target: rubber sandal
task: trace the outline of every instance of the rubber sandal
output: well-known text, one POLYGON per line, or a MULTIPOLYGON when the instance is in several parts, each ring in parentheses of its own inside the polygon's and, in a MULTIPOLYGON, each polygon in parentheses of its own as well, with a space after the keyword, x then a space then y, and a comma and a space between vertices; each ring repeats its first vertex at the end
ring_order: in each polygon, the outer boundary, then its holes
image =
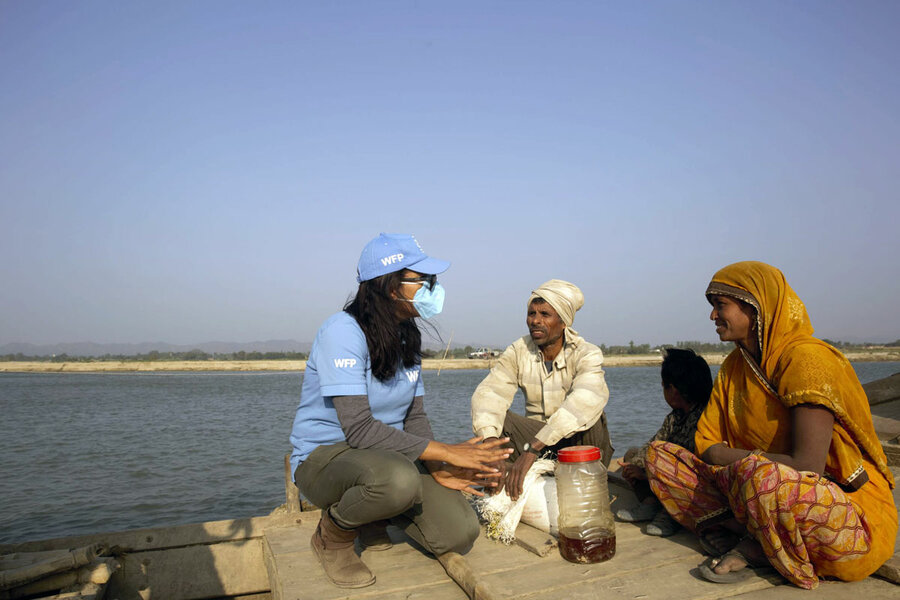
POLYGON ((709 557, 698 567, 700 575, 707 581, 726 584, 742 582, 755 577, 759 577, 774 572, 774 569, 768 561, 761 562, 752 560, 746 555, 735 547, 718 558, 709 557), (736 557, 746 563, 744 567, 738 570, 725 573, 716 573, 714 569, 720 562, 729 557, 736 557))
POLYGON ((737 554, 743 558, 741 554, 734 551, 730 551, 719 558, 708 557, 699 567, 699 571, 701 576, 708 581, 716 583, 727 584, 737 583, 748 580, 755 575, 753 568, 748 564, 741 569, 724 573, 717 573, 714 569, 718 562, 730 555, 737 554))

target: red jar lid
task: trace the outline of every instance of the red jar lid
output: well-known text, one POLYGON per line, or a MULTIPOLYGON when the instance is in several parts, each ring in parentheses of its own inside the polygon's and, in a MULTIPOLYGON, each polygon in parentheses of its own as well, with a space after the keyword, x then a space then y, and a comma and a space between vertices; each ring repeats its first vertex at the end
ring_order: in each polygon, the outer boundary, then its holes
POLYGON ((601 459, 601 453, 600 449, 594 446, 585 446, 575 446, 564 448, 558 451, 558 457, 559 461, 564 463, 583 462, 587 462, 601 459))

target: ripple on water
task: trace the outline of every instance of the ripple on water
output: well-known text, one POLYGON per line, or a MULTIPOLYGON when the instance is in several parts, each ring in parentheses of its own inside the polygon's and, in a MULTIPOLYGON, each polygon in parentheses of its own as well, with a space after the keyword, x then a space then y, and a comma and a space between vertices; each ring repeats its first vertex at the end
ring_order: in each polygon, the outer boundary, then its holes
POLYGON ((146 468, 141 468, 143 469, 133 470, 128 472, 128 477, 135 479, 147 479, 156 477, 160 476, 151 470, 146 468))

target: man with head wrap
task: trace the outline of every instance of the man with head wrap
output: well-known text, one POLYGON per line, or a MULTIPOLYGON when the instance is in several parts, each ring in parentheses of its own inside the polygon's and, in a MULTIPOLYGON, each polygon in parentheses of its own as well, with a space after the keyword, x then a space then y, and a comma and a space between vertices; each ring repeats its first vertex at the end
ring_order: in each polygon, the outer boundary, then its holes
POLYGON ((515 501, 521 493, 525 474, 539 455, 573 445, 593 445, 601 449, 603 463, 608 466, 612 455, 604 410, 609 395, 602 368, 602 352, 597 346, 586 341, 572 328, 575 312, 583 306, 584 298, 579 288, 569 282, 553 279, 534 290, 528 300, 526 323, 530 333, 517 340, 504 351, 489 374, 477 387, 472 397, 473 432, 485 439, 508 436, 513 449, 512 464, 497 465, 508 470, 497 491, 505 484, 509 494, 515 501), (525 394, 527 417, 509 410, 517 388, 525 394))

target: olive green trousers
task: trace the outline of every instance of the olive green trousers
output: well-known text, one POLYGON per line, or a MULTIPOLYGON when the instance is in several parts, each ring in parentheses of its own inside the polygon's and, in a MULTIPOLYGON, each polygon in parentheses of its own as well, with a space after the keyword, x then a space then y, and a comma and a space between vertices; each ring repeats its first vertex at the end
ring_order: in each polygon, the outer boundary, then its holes
POLYGON ((387 520, 436 556, 449 551, 467 552, 478 535, 480 526, 474 511, 462 493, 442 486, 430 475, 421 461, 411 461, 400 453, 388 450, 356 449, 344 442, 336 444, 319 446, 295 471, 295 482, 305 498, 323 509, 330 507, 333 519, 342 527, 352 529, 374 521, 387 520))

